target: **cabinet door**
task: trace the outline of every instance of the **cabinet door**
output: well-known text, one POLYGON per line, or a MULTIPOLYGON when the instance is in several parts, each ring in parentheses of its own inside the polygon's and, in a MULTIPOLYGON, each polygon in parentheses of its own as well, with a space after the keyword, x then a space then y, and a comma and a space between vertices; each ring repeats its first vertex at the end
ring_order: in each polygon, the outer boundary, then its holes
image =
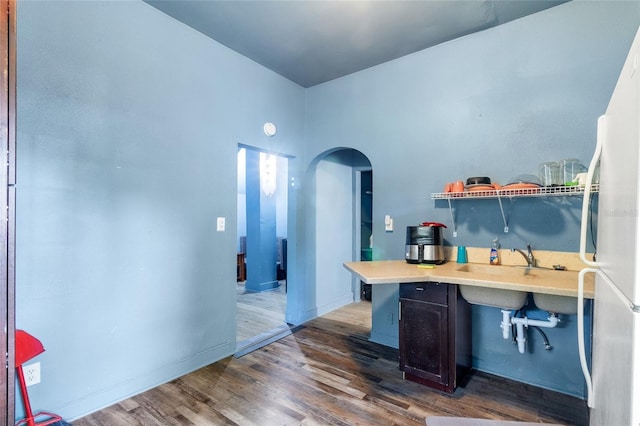
POLYGON ((409 379, 427 384, 433 383, 443 385, 444 388, 449 387, 450 381, 449 350, 449 322, 448 307, 444 305, 406 299, 401 299, 400 343, 400 368, 409 379))

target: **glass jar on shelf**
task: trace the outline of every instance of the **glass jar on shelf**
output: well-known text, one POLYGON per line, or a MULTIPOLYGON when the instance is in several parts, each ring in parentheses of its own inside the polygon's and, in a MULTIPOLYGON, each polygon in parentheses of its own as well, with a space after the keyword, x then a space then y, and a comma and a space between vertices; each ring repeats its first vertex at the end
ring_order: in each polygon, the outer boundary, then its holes
POLYGON ((577 159, 566 159, 561 161, 562 177, 562 184, 569 186, 576 184, 576 178, 579 173, 583 173, 587 171, 587 168, 577 159))
POLYGON ((561 180, 560 165, 555 162, 545 162, 539 165, 539 177, 543 186, 548 187, 558 186, 564 184, 561 180))

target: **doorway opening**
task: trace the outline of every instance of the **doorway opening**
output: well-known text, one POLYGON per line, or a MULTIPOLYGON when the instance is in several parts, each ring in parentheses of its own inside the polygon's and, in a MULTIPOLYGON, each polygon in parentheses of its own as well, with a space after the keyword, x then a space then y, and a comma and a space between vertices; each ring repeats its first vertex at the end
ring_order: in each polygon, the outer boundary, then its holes
MULTIPOLYGON (((373 178, 371 169, 366 169, 358 172, 360 177, 356 181, 357 194, 359 191, 359 196, 356 201, 359 199, 360 212, 356 214, 356 221, 360 223, 360 257, 356 260, 365 261, 369 261, 373 260, 373 178)), ((371 293, 372 289, 371 284, 366 284, 361 281, 360 286, 360 296, 362 300, 371 301, 371 293)))
POLYGON ((289 328, 285 320, 287 301, 287 260, 288 158, 242 145, 238 148, 237 237, 237 271, 236 294, 237 311, 236 356, 242 355, 290 333, 289 328))
POLYGON ((335 148, 316 157, 313 168, 314 178, 313 231, 313 245, 316 251, 309 257, 314 261, 308 262, 310 282, 315 283, 315 288, 307 292, 313 295, 313 307, 315 315, 322 315, 347 304, 360 301, 363 297, 361 282, 348 272, 343 266, 343 262, 372 259, 373 202, 372 171, 371 161, 362 153, 352 148, 335 148))

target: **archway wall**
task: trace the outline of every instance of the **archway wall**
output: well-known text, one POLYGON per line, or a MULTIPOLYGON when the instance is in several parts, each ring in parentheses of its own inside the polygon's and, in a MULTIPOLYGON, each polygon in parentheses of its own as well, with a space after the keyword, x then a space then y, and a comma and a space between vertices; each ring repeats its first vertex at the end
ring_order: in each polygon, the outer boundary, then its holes
MULTIPOLYGON (((296 238, 288 238, 300 244, 295 252, 298 260, 295 264, 296 272, 296 284, 291 286, 288 295, 287 321, 296 324, 301 323, 351 302, 358 297, 353 285, 353 279, 343 266, 344 261, 355 260, 356 229, 354 220, 355 210, 354 199, 356 192, 355 169, 370 168, 370 161, 359 151, 344 147, 333 147, 315 156, 310 162, 304 173, 302 190, 295 193, 303 199, 297 201, 298 209, 296 213, 299 233, 296 238)), ((293 272, 290 265, 289 276, 293 272)), ((290 250, 289 261, 292 255, 290 250)))

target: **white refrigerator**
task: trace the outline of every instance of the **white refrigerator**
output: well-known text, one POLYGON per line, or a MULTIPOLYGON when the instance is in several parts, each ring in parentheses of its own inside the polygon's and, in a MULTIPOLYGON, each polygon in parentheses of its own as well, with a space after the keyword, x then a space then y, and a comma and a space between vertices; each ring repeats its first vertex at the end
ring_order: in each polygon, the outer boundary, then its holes
POLYGON ((582 259, 593 268, 581 272, 581 278, 586 273, 596 273, 593 327, 592 369, 589 372, 584 352, 583 327, 580 314, 578 324, 582 364, 587 383, 591 425, 615 426, 640 426, 640 32, 639 28, 605 113, 598 121, 598 138, 596 152, 590 164, 583 204, 580 250, 582 259), (600 184, 598 200, 597 254, 595 262, 584 254, 591 183, 598 160, 600 167, 600 184))

